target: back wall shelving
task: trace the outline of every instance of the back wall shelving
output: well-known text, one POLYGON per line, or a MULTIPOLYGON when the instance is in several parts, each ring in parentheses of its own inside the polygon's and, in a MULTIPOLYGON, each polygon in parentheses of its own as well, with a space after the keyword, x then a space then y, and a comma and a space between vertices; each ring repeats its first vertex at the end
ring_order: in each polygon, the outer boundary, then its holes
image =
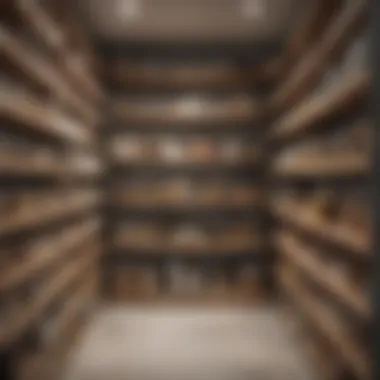
POLYGON ((262 102, 264 84, 259 82, 255 66, 242 67, 232 60, 202 59, 187 61, 160 56, 153 58, 116 56, 108 60, 107 72, 109 88, 113 106, 113 120, 107 131, 107 159, 111 169, 107 181, 108 248, 105 262, 107 282, 110 293, 120 300, 126 300, 130 295, 129 289, 136 288, 127 280, 146 277, 148 298, 180 293, 181 289, 199 289, 198 295, 233 290, 239 295, 239 284, 251 281, 252 294, 264 294, 269 286, 272 256, 265 246, 264 232, 266 228, 263 135, 263 109, 262 102))

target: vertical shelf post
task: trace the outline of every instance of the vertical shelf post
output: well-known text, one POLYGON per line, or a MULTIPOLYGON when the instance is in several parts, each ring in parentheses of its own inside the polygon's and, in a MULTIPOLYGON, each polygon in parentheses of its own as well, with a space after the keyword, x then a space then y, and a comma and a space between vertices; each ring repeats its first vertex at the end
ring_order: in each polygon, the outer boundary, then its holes
POLYGON ((374 132, 372 168, 373 204, 374 215, 373 216, 373 260, 372 281, 373 319, 372 366, 374 380, 380 379, 380 232, 379 234, 380 226, 380 2, 376 0, 372 0, 371 5, 371 11, 372 19, 370 20, 371 58, 373 77, 370 110, 373 121, 374 132))

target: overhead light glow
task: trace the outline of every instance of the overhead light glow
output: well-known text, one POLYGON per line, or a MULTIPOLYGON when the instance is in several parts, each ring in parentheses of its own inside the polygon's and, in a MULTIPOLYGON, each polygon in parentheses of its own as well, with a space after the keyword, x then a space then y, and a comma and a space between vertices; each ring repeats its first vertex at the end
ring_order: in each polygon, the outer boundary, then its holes
POLYGON ((266 4, 266 0, 243 0, 242 3, 242 10, 243 16, 249 19, 261 19, 265 17, 267 9, 266 4))
POLYGON ((122 19, 130 20, 134 20, 140 16, 141 12, 141 6, 140 1, 136 0, 118 0, 118 4, 116 8, 116 12, 118 16, 124 18, 122 19))

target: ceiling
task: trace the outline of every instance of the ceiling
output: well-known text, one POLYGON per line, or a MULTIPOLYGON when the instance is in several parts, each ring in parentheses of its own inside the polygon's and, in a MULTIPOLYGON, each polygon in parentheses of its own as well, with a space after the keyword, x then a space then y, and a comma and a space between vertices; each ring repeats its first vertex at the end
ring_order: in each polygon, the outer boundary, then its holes
POLYGON ((79 0, 78 3, 82 18, 94 36, 102 42, 142 43, 163 42, 173 42, 177 43, 192 42, 217 42, 248 43, 277 39, 282 36, 289 26, 292 14, 300 0, 79 0))

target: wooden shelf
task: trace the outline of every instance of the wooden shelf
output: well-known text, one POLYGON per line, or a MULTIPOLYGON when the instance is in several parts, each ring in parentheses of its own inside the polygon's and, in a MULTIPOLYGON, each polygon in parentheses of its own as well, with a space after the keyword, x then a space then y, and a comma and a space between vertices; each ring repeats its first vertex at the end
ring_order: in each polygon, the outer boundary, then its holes
POLYGON ((272 138, 277 139, 284 139, 309 131, 313 128, 319 127, 319 123, 339 112, 348 109, 358 102, 366 97, 369 93, 371 79, 369 72, 357 72, 346 76, 328 90, 321 94, 310 97, 294 108, 277 123, 273 130, 272 138))
MULTIPOLYGON (((316 378, 320 378, 324 380, 333 380, 336 378, 337 368, 339 368, 340 363, 337 363, 331 358, 335 355, 331 354, 330 350, 323 347, 322 349, 320 344, 316 343, 321 341, 320 336, 313 331, 314 333, 312 337, 309 336, 305 337, 305 344, 303 345, 307 355, 307 357, 311 359, 313 366, 318 376, 320 376, 316 378)), ((310 332, 307 333, 310 335, 310 332)))
MULTIPOLYGON (((62 344, 69 329, 70 322, 94 296, 97 277, 97 264, 100 248, 101 222, 98 213, 102 197, 95 184, 105 169, 97 151, 98 133, 94 129, 100 121, 103 94, 92 72, 93 56, 78 32, 74 12, 64 4, 47 4, 37 0, 15 0, 4 6, 4 21, 0 26, 0 52, 4 74, 0 84, 0 119, 3 125, 0 146, 0 175, 2 182, 0 205, 0 235, 3 239, 0 275, 0 350, 5 352, 16 347, 15 360, 22 359, 30 336, 34 344, 44 342, 53 332, 62 344)), ((37 365, 31 370, 37 374, 41 368, 37 365)), ((28 355, 35 356, 35 346, 28 355)))
POLYGON ((166 89, 172 89, 189 90, 202 88, 213 89, 225 88, 229 89, 234 88, 250 88, 253 84, 268 81, 271 73, 266 66, 259 65, 239 68, 229 64, 215 67, 202 66, 180 65, 163 67, 161 66, 154 67, 128 61, 121 61, 105 65, 104 76, 108 82, 115 85, 126 86, 129 88, 166 89))
POLYGON ((24 283, 34 277, 40 272, 49 266, 71 254, 71 252, 86 244, 94 238, 99 230, 100 223, 95 217, 91 219, 75 224, 59 231, 59 232, 52 235, 40 237, 29 243, 27 247, 22 253, 20 260, 16 261, 2 269, 0 276, 0 293, 4 293, 24 283))
POLYGON ((3 152, 0 155, 0 175, 13 177, 17 176, 34 177, 48 177, 57 178, 61 175, 56 171, 62 169, 62 166, 60 166, 56 163, 41 159, 34 160, 27 152, 17 152, 17 150, 14 150, 10 152, 3 152))
POLYGON ((308 94, 322 77, 326 69, 337 54, 351 39, 353 34, 364 24, 366 14, 368 13, 368 0, 360 0, 348 4, 344 10, 336 17, 332 19, 330 26, 326 28, 320 39, 310 50, 310 51, 294 69, 272 97, 270 109, 277 114, 282 112, 286 109, 292 107, 308 94))
POLYGON ((234 254, 258 252, 263 248, 263 243, 258 232, 252 230, 242 235, 237 236, 233 235, 227 239, 227 233, 219 232, 215 234, 210 234, 205 241, 200 241, 193 244, 180 243, 175 241, 175 237, 166 231, 154 233, 151 238, 131 239, 127 239, 122 232, 114 234, 114 246, 116 250, 121 250, 140 253, 142 254, 147 253, 188 255, 213 255, 234 254))
POLYGON ((95 156, 95 154, 87 155, 81 155, 69 154, 61 159, 61 168, 58 164, 56 168, 56 173, 59 178, 80 178, 85 179, 99 177, 105 170, 105 166, 101 162, 98 157, 95 156))
POLYGON ((74 260, 63 268, 59 269, 57 273, 53 273, 45 282, 45 286, 41 287, 42 290, 29 302, 25 303, 16 314, 12 313, 5 323, 0 324, 0 347, 5 347, 13 343, 27 331, 43 314, 49 307, 54 302, 61 296, 76 282, 80 280, 87 269, 92 265, 93 259, 89 253, 93 253, 93 247, 87 251, 85 251, 81 258, 74 260))
POLYGON ((139 202, 135 200, 131 200, 130 202, 121 200, 114 200, 111 204, 112 207, 129 210, 157 210, 165 208, 169 211, 189 212, 196 211, 205 211, 213 209, 220 210, 233 210, 250 209, 263 206, 259 199, 251 202, 232 202, 228 198, 224 201, 214 202, 201 202, 203 201, 195 202, 184 201, 182 202, 165 202, 164 200, 159 203, 147 202, 139 202))
POLYGON ((179 125, 207 123, 226 123, 253 122, 258 120, 263 114, 263 105, 260 104, 253 98, 246 97, 242 99, 221 100, 217 102, 202 101, 193 106, 192 103, 188 106, 186 101, 182 104, 181 100, 152 103, 138 101, 140 100, 115 99, 113 113, 123 122, 142 124, 153 124, 159 126, 163 124, 175 124, 179 125))
POLYGON ((96 110, 90 106, 73 91, 68 84, 52 65, 46 62, 34 51, 5 27, 1 25, 0 30, 0 48, 7 58, 34 81, 39 84, 48 89, 69 108, 74 110, 84 117, 88 121, 87 125, 95 126, 98 122, 98 118, 96 110))
POLYGON ((115 161, 113 162, 113 166, 129 169, 136 170, 143 170, 147 169, 150 170, 154 169, 161 170, 163 169, 168 172, 172 170, 177 171, 198 171, 213 170, 220 171, 218 170, 226 171, 234 169, 248 169, 258 167, 263 163, 259 160, 253 160, 229 162, 216 161, 214 162, 210 161, 204 164, 196 162, 192 163, 193 162, 159 162, 158 160, 154 161, 141 161, 135 162, 115 161))
POLYGON ((289 294, 298 308, 308 319, 314 327, 334 349, 336 354, 355 375, 359 380, 367 380, 371 379, 371 368, 369 360, 369 355, 366 354, 364 349, 356 342, 349 328, 339 316, 335 312, 331 310, 321 301, 314 295, 303 287, 300 281, 288 273, 282 273, 280 279, 283 286, 289 294))
POLYGON ((247 167, 252 166, 256 166, 261 163, 262 153, 252 151, 248 156, 248 154, 232 159, 225 157, 221 154, 216 153, 216 154, 210 157, 199 158, 188 155, 184 152, 182 157, 179 157, 175 159, 167 159, 158 153, 151 156, 153 157, 146 156, 133 158, 129 159, 114 153, 111 154, 111 160, 116 164, 125 166, 142 167, 164 167, 165 169, 187 167, 222 167, 229 168, 239 166, 247 167))
POLYGON ((303 57, 307 55, 309 51, 317 41, 320 35, 329 24, 330 21, 340 4, 326 1, 317 1, 319 2, 305 4, 290 31, 290 35, 285 42, 283 52, 272 61, 272 72, 276 73, 273 75, 278 82, 282 83, 287 76, 292 72, 292 68, 300 62, 303 57))
POLYGON ((100 199, 99 194, 79 191, 71 194, 55 192, 43 193, 39 194, 39 198, 31 196, 29 202, 23 201, 22 207, 13 210, 7 215, 2 215, 0 223, 0 234, 7 234, 14 233, 20 230, 34 227, 43 224, 50 223, 63 218, 83 212, 92 210, 100 204, 100 199))
POLYGON ((237 154, 229 155, 224 153, 222 142, 219 146, 211 141, 207 140, 208 147, 211 152, 207 154, 200 155, 195 152, 198 147, 190 143, 183 143, 183 140, 179 140, 180 144, 175 146, 176 151, 170 156, 170 151, 165 144, 165 140, 150 140, 146 139, 141 145, 137 147, 142 151, 132 156, 127 154, 131 144, 127 144, 116 147, 111 145, 109 155, 111 160, 126 165, 155 166, 188 166, 203 165, 207 166, 216 165, 223 165, 227 166, 238 165, 251 165, 261 161, 263 157, 263 153, 259 148, 247 145, 245 141, 245 146, 232 148, 241 150, 237 154))
POLYGON ((72 322, 85 311, 89 301, 95 296, 96 279, 91 277, 89 279, 87 274, 84 281, 75 291, 69 298, 69 300, 65 301, 62 309, 57 317, 53 320, 52 325, 53 325, 52 329, 55 333, 59 337, 63 336, 72 322))
POLYGON ((343 154, 332 157, 327 154, 302 153, 294 155, 291 160, 285 160, 281 154, 279 156, 275 161, 273 170, 274 174, 283 177, 301 177, 305 178, 322 177, 339 177, 346 177, 367 176, 370 172, 370 159, 369 155, 349 154, 343 154))
POLYGON ((320 217, 308 206, 303 206, 298 203, 291 200, 284 200, 276 203, 273 209, 276 216, 283 221, 294 225, 298 228, 305 231, 340 247, 352 251, 359 259, 369 259, 370 255, 370 237, 352 227, 343 224, 324 220, 320 217))
POLYGON ((17 10, 20 12, 23 19, 36 36, 38 36, 41 40, 49 49, 57 54, 59 54, 67 48, 67 38, 64 32, 54 21, 40 4, 38 1, 30 0, 15 0, 17 10))
POLYGON ((198 182, 188 191, 188 182, 180 180, 169 182, 152 182, 134 186, 135 184, 115 186, 111 191, 112 200, 108 203, 114 207, 129 208, 160 208, 193 210, 215 208, 222 208, 229 209, 234 207, 238 209, 243 207, 261 207, 263 203, 264 195, 261 190, 257 185, 244 184, 242 185, 232 183, 220 182, 206 182, 202 184, 198 182), (156 191, 153 195, 150 188, 154 183, 156 191))
MULTIPOLYGON (((36 1, 17 0, 17 8, 30 29, 55 55, 59 59, 63 60, 72 53, 67 36, 62 28, 56 23, 45 9, 36 1)), ((78 90, 82 92, 85 98, 91 99, 95 102, 98 102, 104 97, 100 88, 95 82, 95 78, 90 78, 88 74, 85 70, 80 70, 73 65, 66 61, 65 67, 69 78, 78 90)))
POLYGON ((68 51, 68 55, 64 58, 64 69, 67 73, 68 77, 78 91, 82 91, 87 99, 91 99, 92 102, 96 105, 101 105, 105 101, 105 97, 100 87, 96 82, 95 75, 93 78, 89 76, 84 67, 78 65, 74 59, 68 51))
POLYGON ((236 217, 240 218, 244 217, 254 218, 261 215, 264 211, 263 207, 260 205, 253 207, 207 207, 192 208, 184 207, 168 207, 164 206, 152 207, 143 207, 133 206, 129 207, 111 206, 110 210, 116 215, 122 219, 126 217, 136 216, 141 217, 147 216, 153 220, 169 217, 182 217, 186 216, 194 220, 200 221, 208 218, 209 216, 212 221, 215 217, 222 218, 232 218, 236 217))
POLYGON ((339 273, 332 272, 319 256, 315 249, 304 245, 298 241, 292 234, 283 232, 277 236, 276 241, 281 253, 295 265, 309 278, 336 298, 341 303, 345 305, 349 308, 357 315, 364 320, 369 322, 371 317, 371 308, 369 300, 364 293, 361 293, 351 287, 346 278, 342 277, 339 273))
POLYGON ((259 254, 262 248, 261 244, 259 242, 248 245, 235 246, 227 247, 229 246, 214 248, 216 247, 204 247, 195 245, 187 247, 179 246, 178 247, 172 246, 148 245, 144 246, 124 244, 116 243, 114 246, 114 250, 128 254, 134 253, 142 256, 147 255, 155 255, 159 256, 166 255, 191 256, 197 257, 198 256, 215 256, 215 257, 227 255, 234 255, 232 256, 259 254))
POLYGON ((65 115, 55 107, 50 107, 45 103, 28 95, 21 91, 15 91, 10 88, 1 89, 0 96, 0 115, 13 121, 24 125, 33 132, 37 132, 49 136, 77 145, 83 145, 88 146, 94 142, 92 133, 77 121, 65 115))
POLYGON ((79 178, 84 179, 95 177, 101 174, 103 169, 96 161, 89 166, 82 165, 80 161, 76 162, 71 162, 70 158, 53 154, 47 156, 39 155, 37 148, 31 152, 15 149, 11 150, 8 146, 7 149, 0 153, 0 175, 10 177, 32 177, 54 179, 58 180, 75 179, 79 178))

